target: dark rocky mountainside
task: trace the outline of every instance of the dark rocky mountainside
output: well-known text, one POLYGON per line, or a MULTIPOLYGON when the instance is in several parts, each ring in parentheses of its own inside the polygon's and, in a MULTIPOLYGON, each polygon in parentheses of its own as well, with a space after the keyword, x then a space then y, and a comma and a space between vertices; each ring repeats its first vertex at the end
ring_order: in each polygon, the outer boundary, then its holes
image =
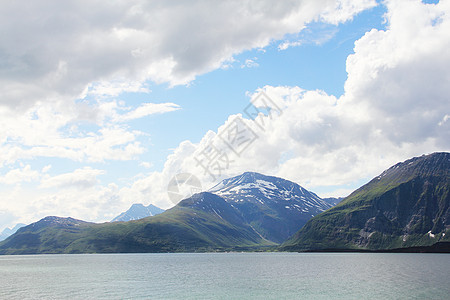
POLYGON ((312 219, 296 234, 282 245, 282 249, 287 250, 352 249, 368 249, 373 250, 428 246, 441 242, 450 241, 450 153, 436 153, 413 158, 393 166, 347 197, 340 204, 312 219))

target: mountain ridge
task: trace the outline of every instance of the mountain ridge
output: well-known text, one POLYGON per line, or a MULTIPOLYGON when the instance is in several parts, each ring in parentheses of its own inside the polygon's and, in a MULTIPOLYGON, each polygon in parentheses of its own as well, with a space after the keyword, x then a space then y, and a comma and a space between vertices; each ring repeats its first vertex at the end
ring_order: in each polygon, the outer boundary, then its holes
POLYGON ((132 221, 95 224, 69 218, 48 217, 30 225, 0 244, 0 253, 7 254, 48 253, 139 252, 219 251, 245 249, 257 249, 275 246, 301 227, 310 217, 332 206, 297 184, 280 178, 267 176, 257 173, 248 172, 223 182, 223 187, 214 189, 214 192, 201 192, 181 201, 174 207, 158 215, 132 221), (35 241, 30 244, 24 240, 35 241))
POLYGON ((450 153, 442 152, 412 158, 392 166, 352 193, 336 206, 311 220, 291 238, 282 244, 281 249, 295 251, 335 249, 351 249, 386 250, 398 248, 430 246, 435 243, 448 241, 450 232, 450 153))
POLYGON ((333 208, 329 209, 332 205, 297 184, 284 179, 252 172, 248 172, 222 181, 208 191, 197 194, 181 201, 177 205, 161 214, 132 221, 95 224, 71 218, 47 217, 20 229, 0 244, 0 254, 73 253, 96 253, 246 251, 275 250, 277 243, 284 242, 278 249, 284 251, 378 251, 445 252, 450 242, 450 153, 443 152, 413 158, 392 166, 352 193, 333 208))
POLYGON ((147 252, 186 252, 246 249, 258 246, 271 246, 275 244, 262 239, 253 229, 242 222, 235 222, 240 218, 232 208, 222 199, 216 195, 208 193, 201 193, 181 201, 178 205, 161 214, 134 221, 122 222, 91 223, 71 218, 47 217, 20 229, 17 233, 0 243, 0 254, 81 253, 124 253, 147 252), (204 212, 194 206, 202 202, 208 203, 221 214, 212 214, 204 212))

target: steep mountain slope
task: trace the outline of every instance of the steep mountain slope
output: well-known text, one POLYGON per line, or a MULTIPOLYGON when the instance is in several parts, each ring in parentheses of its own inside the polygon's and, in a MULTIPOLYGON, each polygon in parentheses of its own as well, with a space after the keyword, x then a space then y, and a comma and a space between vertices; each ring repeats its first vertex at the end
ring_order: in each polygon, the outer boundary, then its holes
POLYGON ((353 193, 336 206, 309 221, 300 231, 282 245, 281 249, 286 250, 350 249, 369 249, 374 250, 410 247, 429 246, 439 242, 450 241, 450 153, 434 153, 434 154, 418 157, 397 164, 387 170, 353 193))
POLYGON ((154 216, 163 212, 165 211, 151 204, 147 205, 149 206, 145 206, 142 204, 133 204, 128 210, 122 213, 113 219, 111 222, 117 222, 122 221, 124 222, 134 220, 138 220, 146 217, 153 216, 154 216))
POLYGON ((0 244, 0 254, 60 253, 100 253, 123 252, 168 252, 191 251, 236 250, 248 249, 252 247, 274 245, 270 242, 265 240, 244 221, 238 212, 221 198, 213 194, 207 193, 200 193, 182 201, 175 207, 159 215, 134 221, 97 224, 85 222, 69 218, 48 217, 23 228, 0 244))
POLYGON ((332 207, 332 205, 324 201, 315 194, 303 188, 299 185, 293 182, 283 179, 252 172, 247 172, 241 175, 224 180, 208 191, 220 196, 240 212, 244 220, 249 224, 266 239, 279 243, 284 241, 296 232, 310 219, 315 216, 332 207))

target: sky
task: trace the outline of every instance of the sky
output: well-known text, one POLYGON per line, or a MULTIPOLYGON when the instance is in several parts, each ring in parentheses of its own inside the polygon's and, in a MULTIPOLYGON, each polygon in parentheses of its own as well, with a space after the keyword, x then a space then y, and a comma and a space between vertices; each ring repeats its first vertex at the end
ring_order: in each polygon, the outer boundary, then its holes
POLYGON ((141 0, 93 1, 73 1, 39 0, 35 1, 3 1, 0 5, 0 201, 0 230, 18 223, 30 223, 50 215, 100 222, 108 221, 135 203, 153 204, 167 210, 192 191, 206 190, 221 180, 250 170, 291 180, 323 197, 347 195, 393 164, 411 157, 450 149, 450 1, 391 0, 217 1, 145 1, 141 0))

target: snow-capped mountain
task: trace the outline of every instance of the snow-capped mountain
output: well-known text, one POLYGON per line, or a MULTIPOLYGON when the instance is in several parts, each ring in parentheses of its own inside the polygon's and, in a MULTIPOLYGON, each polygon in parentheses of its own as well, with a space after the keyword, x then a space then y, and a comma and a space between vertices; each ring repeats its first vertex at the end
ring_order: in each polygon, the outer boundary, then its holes
POLYGON ((286 209, 298 210, 303 212, 318 213, 322 212, 332 207, 332 205, 322 199, 314 193, 307 190, 295 183, 284 179, 271 176, 268 176, 253 172, 246 172, 244 174, 224 180, 209 190, 209 192, 213 193, 225 198, 229 202, 234 202, 238 203, 243 202, 258 202, 262 204, 273 202, 280 202, 285 205, 286 209))
POLYGON ((0 234, 0 241, 2 241, 4 240, 13 234, 19 229, 22 227, 26 226, 26 224, 18 223, 20 224, 15 225, 12 229, 8 228, 5 228, 0 234))
POLYGON ((114 222, 125 221, 138 220, 147 217, 156 215, 161 213, 165 211, 164 210, 155 206, 151 204, 147 206, 145 206, 142 204, 133 204, 127 211, 122 213, 116 217, 110 222, 114 222))
POLYGON ((208 191, 223 198, 241 213, 246 221, 250 224, 263 236, 271 241, 280 242, 289 237, 305 224, 308 220, 320 213, 332 207, 332 205, 323 200, 315 194, 305 189, 296 183, 280 178, 260 174, 252 172, 246 172, 244 174, 224 180, 208 191))

